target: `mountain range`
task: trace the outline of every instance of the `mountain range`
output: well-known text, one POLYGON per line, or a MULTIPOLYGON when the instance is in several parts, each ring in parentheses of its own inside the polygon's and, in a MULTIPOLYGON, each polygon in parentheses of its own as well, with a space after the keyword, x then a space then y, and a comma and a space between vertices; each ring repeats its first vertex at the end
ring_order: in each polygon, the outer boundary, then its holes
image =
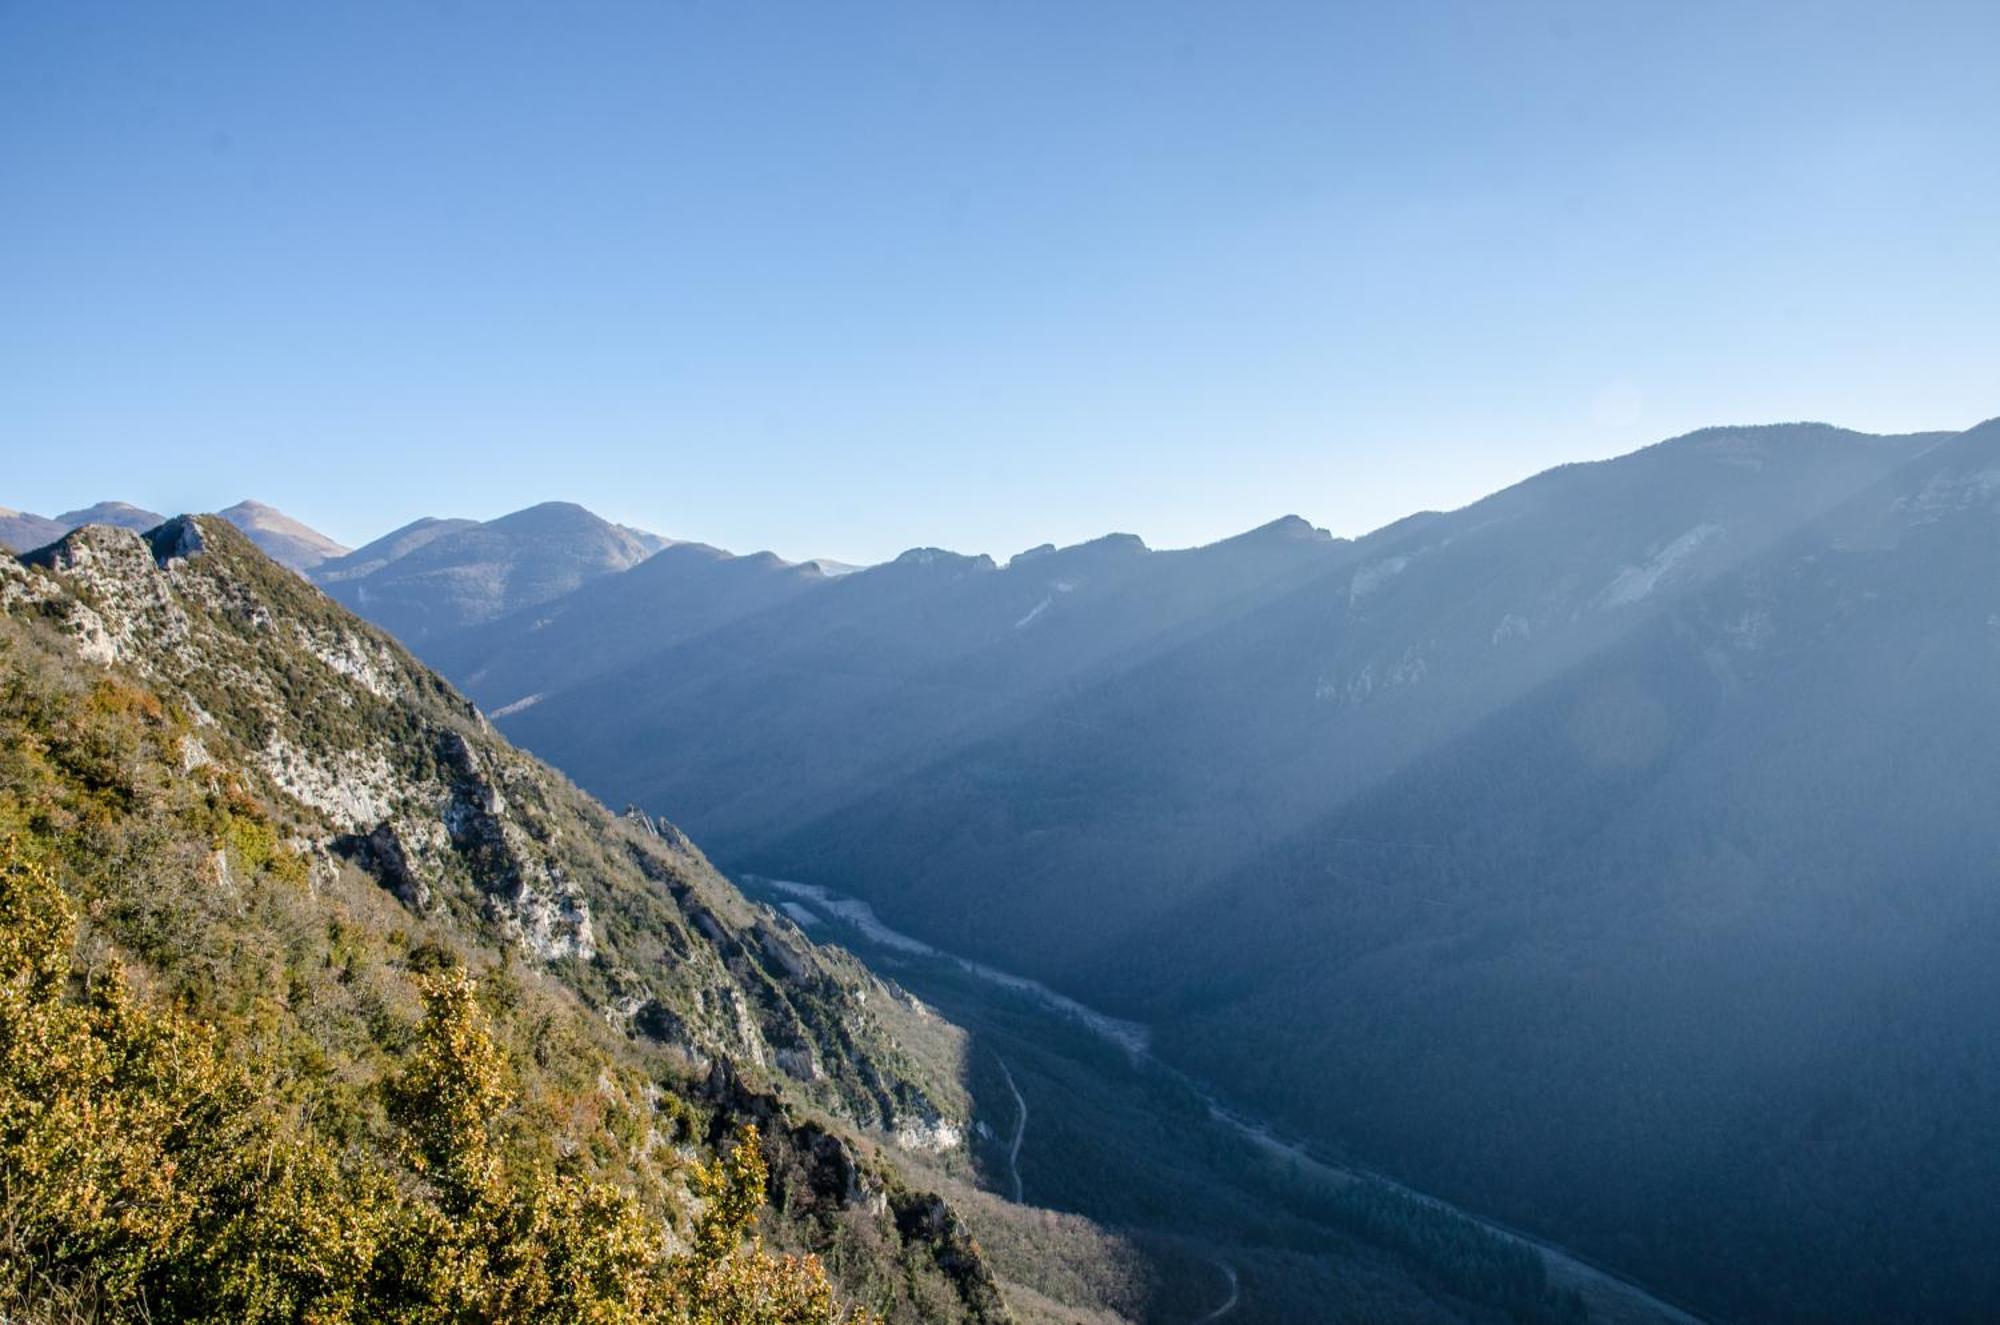
MULTIPOLYGON (((104 501, 50 518, 0 507, 0 549, 23 553, 54 543, 70 531, 88 525, 106 525, 144 533, 165 523, 165 515, 120 501, 104 501)), ((275 509, 248 499, 217 513, 244 532, 266 555, 288 568, 302 572, 349 552, 344 546, 275 509)))
POLYGON ((1336 538, 1294 516, 1199 549, 1155 550, 1129 534, 995 559, 927 548, 851 573, 652 538, 558 503, 484 523, 424 520, 304 572, 340 602, 386 627, 462 689, 504 733, 603 798, 678 822, 726 869, 829 887, 865 900, 895 927, 1145 1025, 1161 1058, 1315 1145, 1567 1245, 1727 1320, 1983 1320, 2000 1293, 1992 1257, 2000 1070, 1984 1031, 2000 985, 2000 830, 1987 802, 2000 782, 2000 588, 1971 568, 2000 566, 2000 420, 1964 431, 1878 436, 1813 423, 1702 430, 1615 459, 1555 468, 1458 511, 1420 513, 1358 538, 1336 538))
MULTIPOLYGON (((634 568, 675 543, 670 538, 604 520, 575 503, 547 502, 488 521, 425 516, 352 550, 272 507, 248 500, 218 511, 276 562, 306 575, 339 601, 411 641, 439 639, 550 603, 596 580, 634 568)), ((0 507, 0 549, 22 553, 53 543, 71 530, 94 523, 145 532, 165 522, 162 514, 119 501, 104 501, 51 518, 0 507)), ((724 576, 757 576, 754 567, 781 567, 796 578, 828 581, 864 568, 822 557, 794 566, 763 552, 744 558, 692 543, 679 556, 690 570, 708 562, 724 576)), ((733 593, 725 582, 707 597, 722 612, 759 601, 755 588, 733 593)), ((633 641, 641 653, 650 641, 641 631, 633 641)), ((663 582, 676 579, 671 571, 655 571, 663 582)), ((621 588, 612 594, 633 593, 643 602, 645 593, 621 588)))
MULTIPOLYGON (((850 1303, 890 1322, 1125 1323, 1224 1314, 1289 1321, 1316 1304, 1409 1320, 1574 1325, 1587 1317, 1582 1293, 1553 1283, 1539 1251, 1423 1200, 1343 1174, 1290 1180, 1218 1163, 1198 1118, 1114 1129, 1148 1184, 1176 1181, 1212 1213, 1157 1212, 1137 1231, 1023 1204, 1017 1162, 1028 1109, 999 1051, 838 949, 816 944, 787 911, 749 902, 672 823, 634 809, 617 817, 499 735, 472 705, 395 642, 269 559, 230 520, 179 515, 142 532, 94 521, 21 558, 0 558, 0 1046, 0 1163, 8 1204, 0 1303, 46 1320, 717 1319, 834 1325, 850 1303), (1243 1239, 1244 1275, 1193 1237, 1197 1228, 1243 1239)), ((1619 1319, 1673 1319, 1642 1295, 1612 1291, 1619 1319)), ((1082 1117, 1040 1122, 1037 1147, 1061 1145, 1082 1117)))
POLYGON ((497 714, 505 731, 600 794, 672 815, 729 866, 866 897, 894 925, 1151 1025, 1165 1054, 1306 1135, 1639 1274, 1719 1314, 1756 1319, 1977 1319, 2000 1291, 1983 1248, 2000 1229, 1985 1200, 2000 1069, 1980 1048, 2000 933, 1992 814, 2000 597, 1966 567, 2000 565, 2000 426, 1892 437, 1800 424, 1702 430, 1614 460, 1559 467, 1458 511, 1420 514, 1351 540, 1291 518, 1205 548, 1158 552, 1125 534, 996 561, 927 548, 838 580, 772 565, 739 567, 725 589, 713 562, 657 563, 418 646, 497 714))
MULTIPOLYGON (((905 994, 739 895, 672 825, 635 813, 618 819, 494 734, 475 709, 397 645, 268 560, 227 520, 183 515, 141 533, 95 520, 0 571, 0 1051, 0 1138, 8 1212, 0 1300, 47 1320, 640 1319, 763 1301, 758 1320, 833 1321, 832 1300, 810 1313, 829 1272, 841 1299, 903 1322, 1008 1320, 1002 1287, 957 1210, 921 1183, 962 1152, 970 1104, 952 1065, 964 1038, 905 994), (728 1160, 741 1215, 703 1263, 657 1259, 714 1234, 711 1153, 728 1160), (756 1247, 731 1248, 769 1196, 756 1247), (479 1164, 470 1196, 458 1178, 468 1148, 479 1164), (761 1243, 822 1259, 782 1262, 761 1243)), ((1111 1277, 1102 1289, 1143 1300, 1144 1284, 1111 1277)), ((988 1201, 982 1217, 1005 1222, 1015 1208, 988 1201)))

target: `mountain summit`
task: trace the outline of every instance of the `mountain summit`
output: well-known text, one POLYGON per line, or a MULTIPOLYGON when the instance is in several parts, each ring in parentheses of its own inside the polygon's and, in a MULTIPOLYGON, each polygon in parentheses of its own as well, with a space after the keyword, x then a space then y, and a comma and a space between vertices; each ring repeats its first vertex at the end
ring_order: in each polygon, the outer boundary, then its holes
POLYGON ((330 559, 345 555, 349 549, 315 530, 271 507, 252 500, 245 500, 218 513, 241 530, 272 559, 294 571, 306 571, 330 559))
POLYGON ((614 524, 571 502, 547 502, 487 522, 419 521, 349 557, 322 562, 315 577, 333 597, 410 642, 431 638, 554 599, 602 575, 629 569, 669 544, 660 536, 614 524))
POLYGON ((94 524, 110 525, 142 532, 161 524, 165 517, 158 513, 120 501, 101 501, 91 506, 62 513, 55 519, 69 529, 94 524))

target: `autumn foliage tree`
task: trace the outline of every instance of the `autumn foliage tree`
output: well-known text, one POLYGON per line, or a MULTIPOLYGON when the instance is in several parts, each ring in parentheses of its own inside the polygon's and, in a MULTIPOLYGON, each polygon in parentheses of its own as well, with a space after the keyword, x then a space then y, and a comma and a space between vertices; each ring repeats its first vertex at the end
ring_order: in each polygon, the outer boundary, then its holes
POLYGON ((0 841, 0 1318, 30 1320, 143 1317, 154 1321, 313 1322, 389 1321, 412 1325, 556 1322, 566 1325, 860 1325, 866 1315, 842 1311, 817 1259, 769 1255, 753 1233, 767 1174, 754 1127, 692 1176, 700 1206, 689 1249, 670 1255, 667 1219, 619 1187, 561 1167, 547 1141, 519 1118, 507 1060, 485 1024, 471 976, 454 968, 418 978, 424 1013, 401 1067, 381 1086, 395 1140, 385 1153, 334 1144, 296 1109, 280 1105, 258 1062, 222 1032, 137 996, 115 964, 81 977, 75 968, 76 916, 47 859, 14 836, 0 841))

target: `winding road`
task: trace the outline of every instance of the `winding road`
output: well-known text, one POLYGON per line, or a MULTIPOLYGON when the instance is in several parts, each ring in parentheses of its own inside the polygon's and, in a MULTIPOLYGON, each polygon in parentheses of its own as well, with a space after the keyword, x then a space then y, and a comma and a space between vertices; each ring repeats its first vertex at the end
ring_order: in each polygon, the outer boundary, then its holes
POLYGON ((1226 1278, 1227 1293, 1224 1301, 1217 1307, 1194 1321, 1192 1325, 1208 1325, 1212 1322, 1219 1321, 1232 1314, 1240 1302, 1240 1287, 1238 1273, 1232 1265, 1220 1260, 1213 1262, 1226 1278))
MULTIPOLYGON (((1539 1251, 1555 1285, 1580 1291, 1594 1319, 1617 1325, 1705 1325, 1701 1317, 1666 1300, 1641 1283, 1555 1243, 1398 1183, 1382 1174, 1316 1153, 1308 1144, 1281 1139, 1270 1126, 1225 1106, 1213 1090, 1152 1055, 1147 1027, 1107 1016, 1033 981, 937 949, 884 925, 866 902, 817 885, 744 876, 787 897, 801 897, 868 940, 902 955, 937 958, 1007 990, 1027 995, 1126 1051, 1135 1064, 1166 1072, 1192 1089, 1216 1121, 1233 1129, 1284 1163, 1338 1183, 1368 1180, 1380 1182, 1419 1202, 1459 1215, 1493 1233, 1539 1251)), ((995 1055, 1018 1112, 1008 1151, 1009 1182, 1015 1203, 1024 1203, 1019 1161, 1029 1109, 1005 1061, 995 1055)), ((1235 1269, 1217 1261, 1231 1283, 1229 1299, 1193 1325, 1219 1320, 1236 1309, 1239 1296, 1235 1269)))
POLYGON ((1018 1162, 1028 1119, 1028 1107, 1005 1061, 996 1054, 995 1059, 1017 1107, 1017 1115, 1008 1153, 1008 1165, 1013 1201, 1017 1204, 1023 1203, 1023 1186, 1018 1162))
POLYGON ((1643 1285, 1561 1246, 1494 1219, 1466 1210, 1376 1172, 1323 1157, 1306 1144, 1281 1140, 1269 1127, 1226 1108, 1212 1092, 1188 1080, 1213 1117, 1281 1160, 1336 1184, 1371 1180, 1412 1200, 1458 1216, 1502 1238, 1530 1247, 1541 1255, 1553 1284, 1582 1292, 1593 1319, 1609 1322, 1645 1321, 1649 1325, 1706 1325, 1701 1318, 1663 1299, 1643 1285))

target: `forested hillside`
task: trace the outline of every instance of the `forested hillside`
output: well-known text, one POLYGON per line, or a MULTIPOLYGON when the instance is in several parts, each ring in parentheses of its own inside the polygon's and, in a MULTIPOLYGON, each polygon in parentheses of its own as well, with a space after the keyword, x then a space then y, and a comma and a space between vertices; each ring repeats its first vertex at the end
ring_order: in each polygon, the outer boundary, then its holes
POLYGON ((1152 1024, 1166 1053, 1231 1092, 1399 1174, 1568 1242, 1726 1314, 1813 1320, 1860 1301, 1873 1316, 1974 1318, 1997 1291, 1979 1249, 1996 1230, 1981 1199, 1996 1083, 1978 1041, 1992 955, 1992 687, 2000 602, 1970 566, 1996 565, 1996 428, 1895 437, 1789 425, 1705 430, 1611 461, 1555 469, 1457 512, 1418 515, 1351 543, 1262 537, 1167 555, 1113 539, 1009 563, 916 553, 559 692, 506 720, 509 730, 596 788, 697 823, 725 863, 862 894, 898 925, 1152 1024))
POLYGON ((1982 1320, 2000 1292, 1992 1255, 2000 1075, 1987 1035, 2000 984, 2000 822, 1990 805, 2000 778, 2000 582, 1961 568, 2000 566, 2000 426, 1989 425, 1937 446, 1648 625, 1205 889, 1123 948, 1102 988, 1160 1025, 1171 1053, 1431 1184, 1751 1319, 1982 1320))
POLYGON ((471 708, 394 646, 260 555, 220 519, 173 520, 147 536, 96 526, 70 535, 28 567, 0 560, 0 1315, 17 1320, 639 1320, 821 1322, 864 1312, 907 1321, 1001 1319, 1000 1288, 951 1207, 904 1183, 893 1152, 951 1144, 966 1106, 949 1069, 949 1030, 854 965, 760 919, 670 827, 613 818, 489 733, 471 708), (910 1056, 930 1041, 940 1072, 910 1056))

